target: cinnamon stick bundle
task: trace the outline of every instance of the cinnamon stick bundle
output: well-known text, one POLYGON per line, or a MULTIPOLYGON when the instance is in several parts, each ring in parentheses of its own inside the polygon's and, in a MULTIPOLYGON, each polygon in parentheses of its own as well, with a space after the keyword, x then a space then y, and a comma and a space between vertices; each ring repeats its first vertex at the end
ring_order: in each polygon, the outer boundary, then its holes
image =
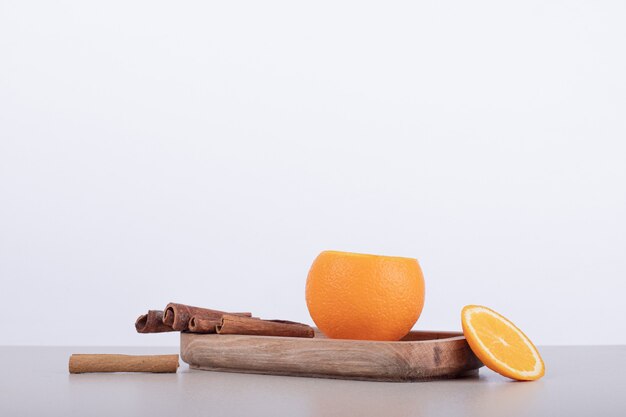
POLYGON ((178 355, 131 355, 109 354, 71 354, 69 361, 69 372, 72 374, 81 373, 104 372, 140 372, 163 373, 175 373, 179 365, 179 359, 178 355))
POLYGON ((252 314, 248 312, 242 313, 229 313, 222 311, 197 307, 175 303, 169 303, 164 310, 163 323, 171 327, 176 331, 183 331, 188 330, 191 317, 196 317, 199 319, 221 319, 222 315, 227 314, 250 317, 252 314))
POLYGON ((220 325, 222 320, 221 318, 204 318, 197 316, 193 316, 189 321, 188 330, 193 333, 216 333, 216 326, 220 325))
POLYGON ((283 320, 265 320, 228 314, 224 314, 222 318, 221 323, 216 329, 218 334, 260 335, 267 336, 302 337, 310 338, 314 337, 314 329, 305 324, 283 320))
POLYGON ((135 323, 135 328, 138 333, 151 333, 170 332, 175 331, 172 327, 168 325, 163 322, 163 311, 157 310, 149 310, 147 314, 142 315, 138 317, 135 323))

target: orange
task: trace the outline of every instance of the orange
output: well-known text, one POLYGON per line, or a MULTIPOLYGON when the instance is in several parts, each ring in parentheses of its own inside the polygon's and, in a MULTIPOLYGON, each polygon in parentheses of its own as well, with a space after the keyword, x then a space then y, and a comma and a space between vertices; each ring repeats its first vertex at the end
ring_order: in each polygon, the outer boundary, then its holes
POLYGON ((545 365, 537 349, 526 335, 510 321, 496 312, 484 306, 469 305, 464 307, 461 313, 463 332, 472 350, 481 361, 490 369, 512 379, 521 380, 535 380, 541 378, 545 372, 545 365))
POLYGON ((326 336, 331 338, 392 341, 400 339, 408 333, 419 317, 423 308, 425 286, 422 272, 418 260, 410 258, 372 255, 333 251, 323 251, 314 261, 309 272, 306 285, 306 301, 311 316, 316 325, 326 336))

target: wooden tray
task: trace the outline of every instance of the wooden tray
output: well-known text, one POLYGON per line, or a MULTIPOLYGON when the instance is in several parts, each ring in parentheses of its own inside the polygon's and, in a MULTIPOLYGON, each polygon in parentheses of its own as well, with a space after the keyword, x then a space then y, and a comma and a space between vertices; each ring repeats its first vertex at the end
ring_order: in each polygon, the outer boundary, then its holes
POLYGON ((315 338, 303 338, 181 333, 181 357, 191 368, 205 370, 329 378, 401 382, 433 380, 476 375, 483 365, 470 348, 461 332, 442 332, 412 331, 402 341, 392 342, 329 339, 317 332, 315 338))

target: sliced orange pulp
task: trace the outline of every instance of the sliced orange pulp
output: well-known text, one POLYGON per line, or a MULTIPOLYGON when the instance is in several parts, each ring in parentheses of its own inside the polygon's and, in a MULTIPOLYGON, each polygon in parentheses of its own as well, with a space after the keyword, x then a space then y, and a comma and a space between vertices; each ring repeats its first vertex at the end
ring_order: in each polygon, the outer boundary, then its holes
POLYGON ((527 336, 510 321, 496 312, 484 306, 469 305, 464 307, 461 313, 463 332, 472 350, 476 355, 487 367, 500 374, 516 380, 535 380, 541 378, 545 372, 545 364, 536 348, 527 336))

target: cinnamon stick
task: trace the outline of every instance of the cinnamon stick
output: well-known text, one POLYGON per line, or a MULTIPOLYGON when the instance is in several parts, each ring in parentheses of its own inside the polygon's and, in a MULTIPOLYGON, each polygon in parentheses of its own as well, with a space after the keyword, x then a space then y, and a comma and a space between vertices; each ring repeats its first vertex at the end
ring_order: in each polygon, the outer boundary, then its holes
POLYGON ((251 313, 247 312, 243 313, 228 313, 223 311, 203 308, 175 303, 169 303, 166 307, 164 312, 163 321, 166 325, 171 326, 176 331, 183 331, 188 329, 191 317, 196 316, 197 318, 210 319, 220 319, 224 314, 228 314, 251 317, 251 313))
POLYGON ((71 354, 69 361, 69 372, 72 374, 80 373, 103 372, 140 372, 163 373, 175 373, 179 365, 178 355, 132 355, 110 354, 71 354))
POLYGON ((216 326, 221 325, 221 318, 203 318, 198 316, 194 316, 189 320, 188 330, 193 333, 216 333, 216 326))
POLYGON ((170 332, 175 331, 172 327, 168 325, 163 322, 163 311, 157 310, 149 310, 147 314, 142 315, 138 317, 135 323, 135 328, 138 333, 151 333, 170 332))
POLYGON ((224 314, 221 323, 216 329, 218 334, 262 335, 267 336, 302 337, 310 338, 314 337, 314 329, 305 324, 283 320, 264 320, 256 318, 245 317, 228 314, 224 314))

